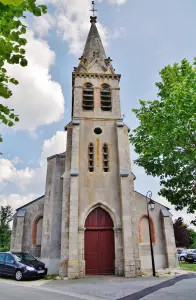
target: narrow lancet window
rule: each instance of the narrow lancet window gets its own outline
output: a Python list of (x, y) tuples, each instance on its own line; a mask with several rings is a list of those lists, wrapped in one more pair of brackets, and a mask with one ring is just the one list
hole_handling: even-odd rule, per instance
[(105, 84), (103, 86), (102, 84), (101, 93), (101, 110), (104, 111), (111, 111), (112, 109), (111, 93), (111, 89), (110, 89), (109, 85)]
[(94, 92), (93, 85), (89, 83), (88, 83), (84, 86), (83, 93), (83, 109), (86, 110), (93, 110), (94, 108)]
[(90, 143), (88, 149), (88, 161), (89, 167), (88, 165), (89, 171), (90, 172), (94, 172), (94, 147), (93, 143)]
[(103, 146), (103, 168), (104, 172), (109, 172), (109, 163), (108, 146), (109, 145), (105, 144)]

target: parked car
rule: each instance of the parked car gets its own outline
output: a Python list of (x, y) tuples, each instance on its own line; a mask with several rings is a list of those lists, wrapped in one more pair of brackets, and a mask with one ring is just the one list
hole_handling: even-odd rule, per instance
[(21, 253), (15, 252), (0, 252), (0, 275), (4, 275), (8, 276), (13, 277), (18, 281), (22, 280), (23, 279), (28, 279), (36, 277), (43, 277), (47, 274), (47, 270), (48, 271), (43, 262), (37, 260), (36, 258), (29, 254), (20, 252)]
[(182, 261), (186, 261), (187, 257), (187, 250), (183, 250), (183, 252), (182, 250), (180, 254), (178, 254), (178, 260)]
[(184, 250), (185, 251), (187, 250), (184, 248), (177, 248), (177, 254), (181, 254)]
[(194, 249), (192, 250), (187, 252), (187, 254), (186, 261), (192, 263), (196, 263), (196, 249)]

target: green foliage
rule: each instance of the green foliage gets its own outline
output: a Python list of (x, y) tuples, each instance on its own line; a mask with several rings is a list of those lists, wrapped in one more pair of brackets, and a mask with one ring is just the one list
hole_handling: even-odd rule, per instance
[(189, 239), (189, 243), (188, 248), (191, 249), (196, 249), (196, 231), (195, 231), (191, 228), (188, 229)]
[[(25, 57), (26, 52), (24, 46), (28, 43), (24, 35), (26, 33), (27, 27), (23, 20), (27, 17), (24, 15), (28, 12), (32, 13), (35, 16), (40, 16), (46, 13), (47, 9), (45, 5), (36, 5), (36, 0), (23, 0), (21, 4), (17, 6), (9, 5), (5, 5), (0, 2), (0, 97), (7, 99), (12, 96), (12, 92), (9, 87), (10, 83), (16, 85), (19, 83), (15, 78), (11, 78), (7, 73), (6, 64), (19, 64), (23, 67), (27, 66), (28, 63)], [(13, 110), (1, 104), (0, 107), (0, 122), (9, 126), (13, 126), (15, 122), (18, 122), (19, 120), (18, 116), (14, 114)], [(2, 140), (0, 137), (0, 143)]]
[(25, 0), (0, 0), (0, 2), (1, 2), (5, 5), (19, 5)]
[(184, 223), (184, 222), (183, 218), (179, 217), (174, 223), (174, 234), (176, 243), (176, 247), (183, 247), (187, 248), (188, 247), (190, 242), (189, 239), (188, 225)]
[(184, 221), (182, 217), (180, 217), (174, 221), (174, 232), (176, 244), (177, 247), (183, 247), (191, 249), (196, 249), (196, 231), (195, 231), (186, 224), (185, 225)]
[(12, 208), (9, 206), (4, 206), (6, 207), (1, 206), (0, 211), (0, 251), (7, 251), (10, 249), (11, 231), (9, 225), (9, 223), (11, 219), (13, 214), (12, 212)]
[(196, 272), (196, 264), (192, 263), (179, 262), (180, 267), (182, 270), (193, 271), (191, 272)]
[(150, 101), (140, 101), (141, 108), (133, 110), (140, 122), (139, 126), (130, 135), (130, 141), (134, 144), (136, 153), (140, 154), (135, 163), (139, 166), (143, 167), (148, 175), (157, 176), (160, 178), (160, 183), (162, 187), (159, 194), (168, 199), (169, 202), (175, 206), (177, 210), (181, 210), (186, 207), (188, 213), (193, 213), (196, 209), (196, 138), (196, 58), (192, 65), (184, 58), (180, 64), (169, 65), (160, 71), (161, 81), (156, 84), (158, 91), (158, 100)]

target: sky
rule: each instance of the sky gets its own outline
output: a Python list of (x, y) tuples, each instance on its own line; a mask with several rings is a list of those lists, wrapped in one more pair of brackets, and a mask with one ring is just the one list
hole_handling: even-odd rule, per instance
[[(27, 39), (28, 43), (26, 47), (28, 63), (28, 67), (24, 68), (16, 65), (8, 65), (7, 69), (10, 75), (16, 78), (20, 84), (12, 87), (13, 95), (10, 99), (0, 101), (14, 109), (20, 117), (20, 121), (16, 126), (9, 128), (1, 126), (0, 131), (4, 141), (0, 146), (0, 150), (3, 154), (0, 158), (0, 205), (10, 205), (15, 209), (44, 194), (46, 170), (46, 158), (51, 155), (66, 151), (66, 134), (63, 127), (71, 120), (72, 68), (78, 65), (78, 58), (81, 56), (90, 26), (89, 17), (90, 17), (91, 1), (87, 0), (37, 0), (37, 4), (46, 4), (48, 8), (48, 14), (38, 18), (28, 15), (26, 20), (28, 27)], [(97, 0), (96, 4), (98, 20), (98, 27), (107, 55), (113, 59), (113, 65), (117, 73), (122, 74), (121, 83), (121, 106), (125, 124), (134, 129), (138, 123), (131, 109), (139, 107), (139, 99), (146, 100), (155, 100), (157, 91), (154, 83), (159, 81), (159, 72), (165, 66), (186, 58), (191, 62), (196, 54), (196, 41), (195, 36), (196, 20), (195, 16), (196, 6), (195, 0)], [(145, 195), (149, 189), (153, 194), (153, 199), (171, 208), (174, 219), (182, 215), (187, 223), (193, 216), (187, 215), (186, 210), (178, 212), (164, 199), (157, 194), (160, 188), (158, 179), (146, 175), (143, 168), (134, 165), (135, 154), (133, 148), (131, 148), (132, 169), (137, 178), (135, 182), (135, 189)]]

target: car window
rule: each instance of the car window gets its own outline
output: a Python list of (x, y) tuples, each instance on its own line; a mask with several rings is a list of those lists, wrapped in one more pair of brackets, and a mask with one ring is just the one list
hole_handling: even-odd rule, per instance
[(11, 254), (7, 254), (5, 262), (8, 263), (13, 263), (14, 259), (12, 255)]
[(20, 261), (24, 258), (23, 257), (21, 253), (13, 253), (16, 258), (17, 256), (17, 260)]
[(0, 253), (0, 262), (4, 262), (5, 257), (5, 253)]
[(23, 259), (22, 258), (16, 255), (14, 255), (15, 260), (19, 262)]

